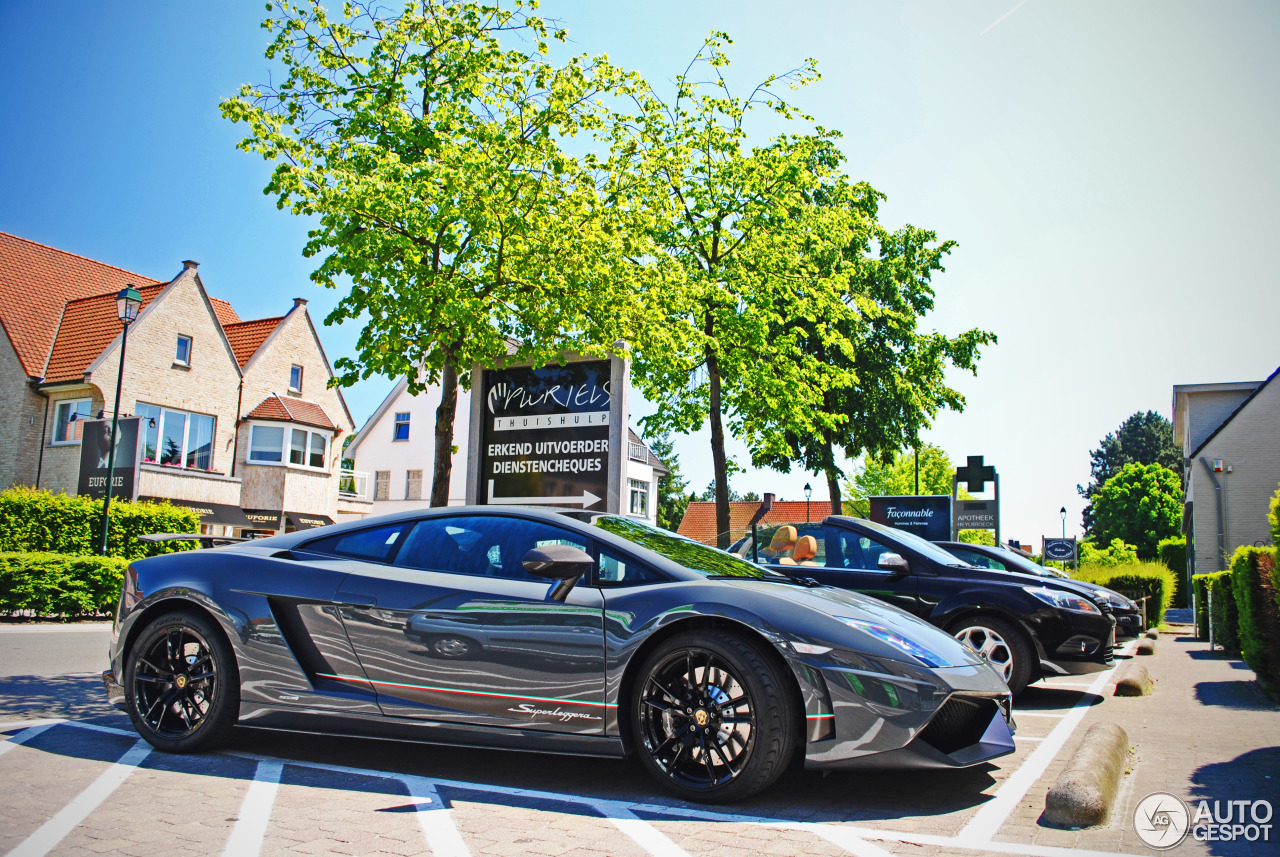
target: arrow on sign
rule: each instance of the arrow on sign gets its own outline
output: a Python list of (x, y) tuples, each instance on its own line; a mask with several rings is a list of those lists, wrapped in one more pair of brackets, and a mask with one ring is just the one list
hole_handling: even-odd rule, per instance
[(515, 505), (540, 505), (544, 504), (553, 505), (581, 505), (584, 509), (592, 506), (599, 502), (601, 498), (584, 489), (581, 498), (571, 496), (559, 497), (496, 497), (494, 491), (494, 480), (490, 479), (488, 483), (488, 502), (493, 503)]

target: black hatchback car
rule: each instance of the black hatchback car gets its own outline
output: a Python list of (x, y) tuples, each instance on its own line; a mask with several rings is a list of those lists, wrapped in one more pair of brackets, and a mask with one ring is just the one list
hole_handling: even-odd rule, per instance
[(1070, 580), (1073, 585), (1087, 589), (1094, 594), (1094, 599), (1106, 602), (1116, 619), (1116, 635), (1118, 640), (1135, 638), (1143, 632), (1145, 623), (1142, 611), (1138, 604), (1120, 593), (1097, 584), (1073, 580), (1055, 569), (1039, 565), (1029, 558), (1004, 547), (942, 541), (936, 543), (945, 550), (965, 562), (978, 567), (1033, 575), (1038, 577), (1059, 580)]
[(1101, 671), (1112, 664), (1116, 622), (1110, 607), (1085, 589), (1067, 580), (1039, 578), (971, 566), (919, 536), (859, 518), (832, 516), (821, 522), (760, 528), (758, 545), (753, 547), (749, 537), (735, 546), (735, 553), (798, 578), (810, 578), (822, 584), (871, 595), (930, 622), (970, 645), (1000, 672), (1014, 695), (1039, 678)]

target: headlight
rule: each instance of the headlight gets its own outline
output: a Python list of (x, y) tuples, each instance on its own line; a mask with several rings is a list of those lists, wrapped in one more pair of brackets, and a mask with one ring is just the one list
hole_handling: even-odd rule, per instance
[(1136, 609), (1136, 605), (1128, 599), (1116, 593), (1110, 592), (1105, 594), (1107, 602), (1114, 607), (1127, 610)]
[(930, 667), (937, 668), (951, 667), (956, 665), (950, 663), (943, 657), (933, 652), (905, 637), (880, 625), (846, 617), (835, 617), (846, 624), (869, 634), (909, 655)]
[(1100, 614), (1098, 607), (1087, 599), (1064, 591), (1040, 587), (1027, 586), (1022, 588), (1034, 597), (1043, 602), (1057, 608), (1090, 614)]

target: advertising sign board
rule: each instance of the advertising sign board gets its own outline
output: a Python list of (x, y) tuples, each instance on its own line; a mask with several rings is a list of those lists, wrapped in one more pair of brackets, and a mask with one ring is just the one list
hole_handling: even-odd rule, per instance
[(955, 503), (955, 530), (968, 529), (997, 529), (999, 517), (998, 504), (997, 498), (988, 500), (960, 500)]
[[(111, 434), (111, 421), (102, 419), (85, 419), (83, 423), (78, 484), (78, 494), (102, 500), (106, 495)], [(138, 442), (140, 420), (136, 416), (118, 419), (112, 493), (114, 498), (132, 500), (136, 497), (138, 468), (140, 452)]]
[(1044, 537), (1043, 542), (1043, 559), (1048, 560), (1069, 562), (1076, 560), (1076, 538), (1050, 538)]
[(905, 496), (885, 496), (869, 498), (871, 521), (911, 532), (929, 541), (947, 540), (950, 536), (951, 512), (951, 497), (944, 495), (930, 495), (920, 496), (909, 495)]
[[(477, 504), (512, 505), (560, 505), (606, 512), (610, 473), (611, 427), (620, 420), (619, 405), (611, 390), (611, 361), (600, 360), (537, 368), (524, 367), (484, 370), (480, 377), (479, 478), (475, 493)], [(621, 465), (612, 461), (614, 473)]]

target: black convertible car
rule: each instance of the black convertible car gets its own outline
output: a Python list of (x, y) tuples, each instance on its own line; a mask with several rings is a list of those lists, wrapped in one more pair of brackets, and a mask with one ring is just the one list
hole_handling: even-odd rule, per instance
[(137, 731), (161, 751), (192, 752), (213, 747), (240, 726), (602, 756), (637, 754), (655, 779), (686, 799), (722, 801), (744, 798), (770, 785), (794, 761), (816, 769), (871, 765), (963, 767), (1013, 751), (1009, 691), (999, 675), (967, 646), (905, 612), (865, 596), (795, 580), (722, 552), (622, 517), (493, 507), (454, 508), (397, 514), (218, 548), (170, 554), (134, 562), (126, 570), (105, 682), (111, 700), (128, 712)]

